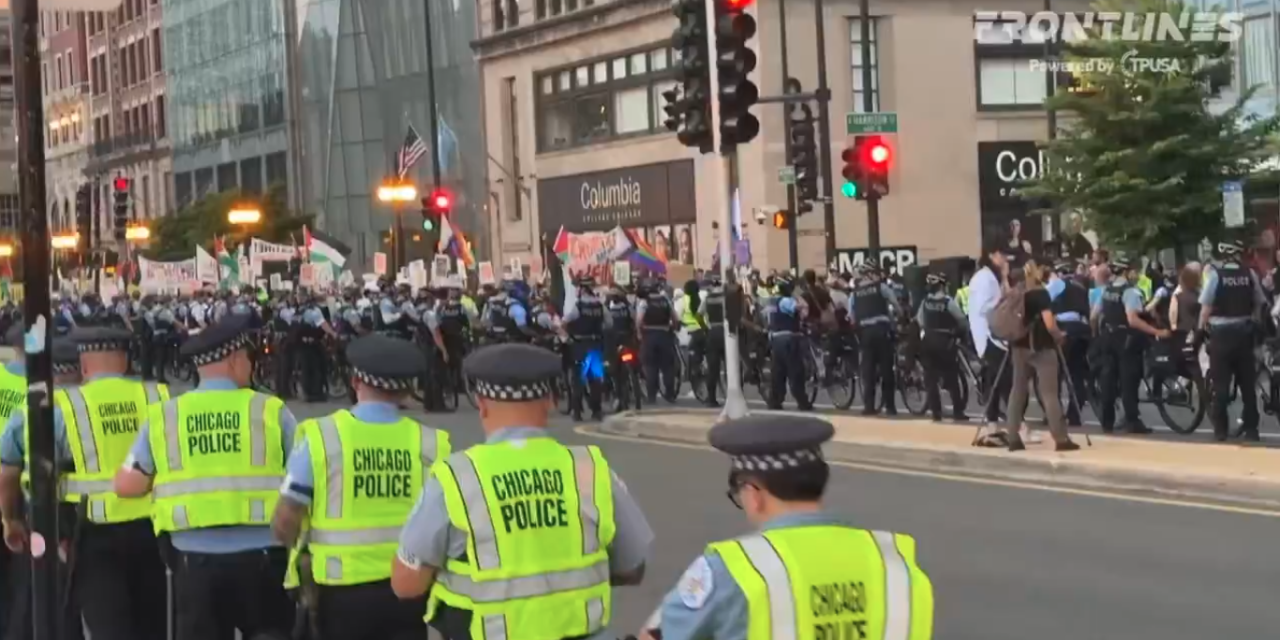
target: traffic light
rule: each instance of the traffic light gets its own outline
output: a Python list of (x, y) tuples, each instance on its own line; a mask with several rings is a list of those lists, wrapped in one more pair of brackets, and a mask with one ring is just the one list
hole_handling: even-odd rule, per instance
[(791, 157), (790, 162), (795, 171), (796, 209), (797, 215), (809, 212), (813, 207), (812, 202), (818, 198), (817, 186), (818, 170), (815, 119), (809, 106), (801, 103), (787, 116), (791, 118), (790, 129)]
[(451, 214), (452, 198), (448, 192), (442, 189), (436, 189), (429, 196), (422, 198), (422, 214), (423, 218), (422, 227), (423, 231), (430, 232), (434, 231), (439, 220)]
[(841, 156), (843, 164), (842, 173), (845, 182), (842, 186), (841, 191), (846, 198), (864, 199), (859, 185), (863, 182), (862, 173), (862, 168), (859, 163), (859, 149), (855, 146), (850, 146), (842, 150)]
[(113, 211), (114, 237), (118, 242), (124, 243), (129, 220), (130, 191), (131, 183), (127, 177), (116, 177), (113, 182)]
[(880, 136), (862, 136), (862, 155), (861, 162), (865, 168), (863, 188), (868, 194), (875, 194), (878, 198), (889, 194), (889, 172), (892, 161), (892, 149), (884, 137)]
[(677, 138), (683, 146), (699, 149), (699, 153), (708, 153), (714, 149), (711, 127), (710, 60), (708, 49), (708, 34), (704, 0), (673, 0), (672, 11), (680, 23), (672, 34), (671, 45), (680, 55), (675, 63), (676, 77), (680, 82), (678, 86), (663, 92), (667, 117), (664, 124), (668, 130), (677, 132)]
[(788, 224), (789, 222), (787, 212), (783, 211), (778, 211), (773, 214), (773, 225), (776, 229), (780, 229), (784, 230), (788, 228)]
[(746, 144), (758, 135), (760, 127), (759, 120), (749, 112), (759, 99), (758, 88), (749, 78), (757, 63), (756, 56), (749, 43), (756, 33), (756, 20), (745, 11), (752, 0), (712, 0), (715, 4), (715, 17), (716, 65), (718, 76), (720, 131), (720, 151), (725, 152), (740, 144)]
[(91, 204), (92, 185), (84, 184), (77, 190), (76, 199), (76, 227), (75, 231), (79, 236), (79, 245), (78, 250), (83, 254), (87, 254), (92, 246), (92, 232), (93, 218)]

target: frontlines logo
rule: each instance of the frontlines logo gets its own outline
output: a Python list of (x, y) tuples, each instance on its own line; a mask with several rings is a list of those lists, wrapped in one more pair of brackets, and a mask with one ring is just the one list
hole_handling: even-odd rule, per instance
[(1092, 12), (1060, 14), (1044, 11), (1030, 14), (1017, 11), (979, 11), (975, 14), (974, 39), (981, 44), (1039, 44), (1045, 42), (1069, 42), (1093, 39), (1127, 41), (1234, 42), (1242, 37), (1244, 14), (1228, 12), (1137, 13), (1131, 12)]
[(1162, 58), (1142, 57), (1137, 50), (1129, 50), (1117, 60), (1098, 58), (1071, 60), (1050, 60), (1032, 59), (1029, 64), (1030, 71), (1037, 72), (1069, 73), (1074, 75), (1093, 74), (1111, 74), (1119, 69), (1136, 74), (1147, 73), (1174, 74), (1183, 72), (1187, 63), (1175, 58)]

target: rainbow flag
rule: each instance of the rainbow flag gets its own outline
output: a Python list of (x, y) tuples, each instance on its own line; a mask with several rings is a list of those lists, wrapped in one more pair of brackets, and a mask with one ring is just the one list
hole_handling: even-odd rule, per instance
[(627, 230), (626, 232), (633, 246), (629, 258), (637, 266), (654, 273), (666, 274), (666, 263), (659, 258), (651, 246), (633, 230)]

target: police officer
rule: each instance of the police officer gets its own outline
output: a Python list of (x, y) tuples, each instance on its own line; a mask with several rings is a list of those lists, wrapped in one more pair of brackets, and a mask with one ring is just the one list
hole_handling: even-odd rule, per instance
[(968, 420), (959, 390), (956, 340), (967, 328), (967, 319), (956, 301), (948, 295), (946, 276), (937, 272), (926, 275), (926, 285), (929, 290), (916, 315), (916, 322), (922, 330), (921, 355), (927, 398), (928, 408), (934, 421), (942, 421), (939, 381), (946, 389), (953, 405), (952, 419), (961, 422)]
[(1168, 330), (1156, 328), (1142, 318), (1143, 300), (1141, 291), (1132, 283), (1136, 273), (1129, 260), (1117, 254), (1111, 261), (1112, 282), (1104, 291), (1091, 313), (1099, 338), (1103, 343), (1104, 362), (1099, 382), (1103, 416), (1099, 416), (1103, 432), (1110, 433), (1115, 430), (1115, 402), (1118, 389), (1124, 413), (1124, 428), (1132, 434), (1148, 434), (1152, 432), (1140, 419), (1138, 400), (1143, 368), (1143, 352), (1150, 337), (1168, 338)]
[(151, 374), (162, 384), (167, 383), (167, 372), (169, 365), (173, 360), (174, 350), (177, 346), (179, 325), (171, 304), (166, 301), (161, 301), (145, 314), (144, 319), (150, 330), (152, 343)]
[(463, 364), (477, 396), (487, 441), (437, 462), (403, 531), (391, 579), (392, 589), (403, 599), (417, 598), (430, 591), (427, 620), (447, 640), (518, 637), (612, 639), (604, 634), (611, 617), (610, 585), (636, 585), (642, 578), (653, 534), (639, 508), (597, 447), (561, 445), (545, 431), (554, 404), (550, 397), (552, 383), (561, 371), (559, 356), (531, 345), (495, 345), (476, 350)]
[(0, 367), (0, 415), (7, 421), (16, 409), (20, 410), (25, 406), (27, 398), (27, 383), (25, 375), (24, 330), (22, 321), (18, 320), (7, 332), (5, 336), (5, 343), (15, 351), (15, 357)]
[(462, 302), (462, 291), (460, 287), (453, 287), (448, 290), (446, 299), (440, 304), (436, 314), (439, 325), (439, 334), (443, 344), (448, 368), (452, 374), (450, 380), (461, 381), (461, 363), (467, 354), (468, 336), (471, 330), (473, 314)]
[(807, 310), (803, 302), (793, 296), (794, 288), (790, 278), (778, 278), (774, 287), (777, 295), (770, 299), (766, 312), (770, 346), (771, 388), (767, 404), (770, 409), (780, 410), (785, 399), (788, 384), (800, 410), (812, 410), (806, 389), (803, 356), (805, 344), (801, 330), (801, 324)]
[(516, 289), (516, 282), (508, 280), (504, 284), (504, 288), (488, 299), (485, 316), (487, 329), (491, 338), (497, 342), (526, 342), (528, 337), (526, 333), (528, 329), (528, 309), (513, 294)]
[(1050, 308), (1060, 329), (1067, 335), (1061, 347), (1067, 376), (1074, 392), (1071, 396), (1075, 399), (1067, 405), (1066, 418), (1069, 426), (1082, 426), (1080, 411), (1084, 402), (1088, 402), (1089, 385), (1085, 383), (1090, 371), (1088, 358), (1091, 334), (1089, 324), (1090, 308), (1088, 290), (1077, 274), (1077, 264), (1073, 261), (1068, 260), (1057, 263), (1047, 288), (1051, 301)]
[(610, 329), (606, 332), (605, 349), (614, 377), (615, 393), (624, 409), (630, 407), (632, 389), (626, 382), (629, 378), (623, 367), (632, 367), (634, 363), (623, 363), (621, 355), (623, 350), (630, 351), (635, 358), (636, 334), (636, 323), (632, 305), (623, 289), (616, 285), (610, 289), (605, 303), (606, 311), (610, 318)]
[(326, 375), (324, 339), (326, 335), (336, 335), (324, 315), (317, 298), (313, 297), (307, 301), (301, 315), (298, 332), (298, 354), (303, 392), (307, 402), (323, 402), (328, 400), (325, 387)]
[[(79, 541), (75, 556), (76, 570), (75, 597), (89, 631), (96, 640), (162, 639), (166, 635), (166, 611), (154, 605), (165, 597), (165, 572), (150, 520), (150, 500), (118, 498), (112, 489), (112, 477), (125, 460), (150, 404), (169, 399), (168, 389), (164, 385), (125, 378), (132, 334), (123, 328), (77, 328), (71, 335), (79, 350), (78, 358), (84, 385), (59, 387), (55, 393), (54, 429), (56, 446), (69, 465), (63, 470), (61, 500), (65, 505), (81, 505), (76, 514)], [(23, 458), (18, 468), (30, 468), (27, 436), (12, 436), (7, 428), (4, 449)], [(21, 414), (9, 423), (13, 434), (25, 434)], [(13, 450), (20, 441), (21, 453)]]
[(660, 376), (665, 396), (668, 402), (674, 402), (676, 398), (675, 380), (676, 344), (674, 332), (674, 318), (672, 302), (661, 289), (646, 281), (641, 283), (637, 290), (639, 299), (635, 312), (639, 319), (638, 328), (641, 341), (641, 360), (643, 365), (647, 397), (650, 404), (656, 403)]
[(849, 297), (848, 317), (851, 324), (860, 333), (860, 376), (862, 380), (865, 406), (861, 414), (870, 416), (880, 413), (876, 398), (876, 382), (880, 383), (886, 415), (893, 416), (897, 415), (894, 393), (895, 381), (894, 320), (900, 312), (896, 294), (892, 287), (883, 280), (883, 274), (878, 264), (873, 259), (864, 266), (861, 282), (853, 288)]
[(712, 544), (690, 565), (674, 589), (667, 594), (641, 634), (642, 640), (744, 640), (760, 638), (855, 638), (925, 640), (932, 639), (934, 611), (932, 582), (916, 562), (916, 541), (909, 535), (850, 527), (846, 518), (821, 508), (830, 473), (821, 448), (835, 433), (830, 423), (810, 416), (750, 416), (716, 425), (709, 433), (710, 445), (730, 455), (729, 497), (758, 531)]
[[(603, 419), (601, 395), (603, 344), (604, 333), (611, 329), (611, 317), (605, 313), (603, 302), (594, 290), (595, 280), (590, 275), (580, 277), (576, 283), (578, 290), (577, 298), (566, 310), (564, 317), (565, 327), (572, 340), (570, 346), (573, 369), (571, 377), (571, 401), (572, 415), (575, 420), (582, 420), (583, 398), (585, 392), (593, 421)], [(594, 366), (583, 368), (589, 359), (595, 359)]]
[[(399, 527), (407, 520), (434, 461), (451, 455), (449, 435), (400, 415), (398, 408), (427, 367), (425, 357), (418, 345), (375, 334), (351, 342), (346, 351), (358, 400), (356, 406), (299, 425), (300, 443), (289, 456), (286, 478), (272, 523), (276, 538), (293, 548), (303, 537), (302, 583), (319, 585), (316, 616), (319, 637), (353, 640), (417, 640), (426, 637), (425, 598), (398, 600), (389, 586)], [(305, 537), (302, 525), (310, 521)]]
[(726, 317), (724, 288), (719, 275), (712, 275), (707, 281), (706, 298), (700, 306), (701, 320), (707, 328), (702, 353), (705, 357), (705, 365), (703, 375), (706, 392), (706, 405), (712, 407), (719, 407), (716, 397), (725, 351), (725, 323)]
[(1239, 386), (1242, 405), (1241, 438), (1251, 441), (1259, 441), (1259, 418), (1256, 389), (1256, 360), (1254, 352), (1254, 333), (1259, 313), (1267, 304), (1257, 275), (1241, 262), (1245, 246), (1241, 240), (1234, 239), (1217, 244), (1219, 264), (1206, 267), (1206, 281), (1200, 296), (1200, 326), (1207, 327), (1209, 334), (1210, 381), (1213, 392), (1212, 421), (1215, 439), (1222, 441), (1228, 437), (1228, 407), (1232, 385)]
[(287, 400), (294, 396), (294, 375), (297, 349), (300, 315), (290, 299), (286, 297), (278, 300), (278, 308), (270, 323), (274, 355), (274, 388), (279, 397)]
[(174, 576), (176, 640), (226, 640), (238, 629), (246, 637), (288, 638), (293, 622), (292, 605), (282, 586), (289, 553), (273, 539), (269, 524), (285, 475), (285, 460), (292, 443), (297, 422), (280, 399), (248, 389), (251, 376), (249, 317), (230, 314), (187, 342), (181, 350), (199, 369), (199, 387), (172, 400), (151, 406), (124, 467), (117, 473), (114, 484), (117, 495), (130, 498), (152, 495), (152, 522), (157, 533), (169, 533), (176, 555), (168, 561)]

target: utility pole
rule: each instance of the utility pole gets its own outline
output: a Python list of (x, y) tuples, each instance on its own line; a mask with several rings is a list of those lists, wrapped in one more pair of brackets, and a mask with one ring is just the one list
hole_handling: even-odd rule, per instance
[(430, 95), (429, 110), (431, 140), (429, 146), (431, 150), (431, 161), (433, 185), (432, 190), (442, 187), (442, 173), (439, 144), (440, 140), (438, 107), (434, 63), (434, 45), (433, 22), (431, 14), (431, 3), (427, 0), (423, 0), (426, 55), (426, 67), (428, 91)]
[[(798, 275), (798, 204), (794, 182), (786, 186), (786, 193), (789, 221), (787, 231), (788, 237), (789, 267)], [(789, 73), (788, 52), (788, 39), (785, 4), (787, 0), (778, 0), (778, 19), (780, 34), (781, 73), (784, 80), (783, 94), (791, 93), (792, 84)], [(792, 162), (791, 126), (791, 104), (783, 104), (784, 140), (784, 151), (787, 165)]]
[[(830, 93), (828, 85), (825, 40), (825, 9), (824, 0), (815, 0), (815, 35), (817, 54), (817, 86), (816, 91), (818, 103), (818, 147), (823, 183), (822, 193), (824, 206), (825, 246), (825, 264), (830, 265), (836, 258), (836, 230), (834, 208), (834, 194), (831, 161), (831, 146), (832, 136), (829, 113)], [(866, 28), (867, 0), (862, 0), (864, 35)], [(867, 59), (864, 57), (864, 81), (867, 73)], [(865, 54), (867, 44), (865, 34), (863, 45)], [(869, 95), (870, 86), (864, 85)]]
[[(1046, 73), (1046, 101), (1052, 98), (1056, 92), (1057, 75), (1053, 64), (1048, 64), (1049, 69)], [(1050, 142), (1056, 139), (1057, 125), (1056, 110), (1050, 107), (1046, 109), (1047, 133), (1047, 138)], [(1044, 38), (1044, 48), (1043, 55), (1046, 61), (1055, 60), (1055, 54), (1054, 39), (1057, 34), (1047, 33)], [(1060, 211), (1048, 217), (1055, 240), (1061, 237), (1061, 222)], [(1043, 11), (1052, 12), (1052, 0), (1043, 0)], [(1041, 172), (1046, 169), (1042, 165)], [(1273, 51), (1277, 47), (1272, 47)]]
[[(869, 8), (869, 0), (860, 0), (860, 40), (861, 70), (863, 93), (863, 113), (872, 113), (876, 111), (873, 88), (871, 29), (871, 18)], [(880, 250), (879, 200), (881, 195), (873, 189), (869, 189), (867, 195), (866, 203), (868, 224), (868, 236), (869, 258), (878, 259)], [(834, 261), (834, 226), (831, 230), (828, 260), (829, 265)], [(824, 150), (824, 162), (829, 160), (829, 145)], [(825, 113), (825, 102), (820, 102), (820, 116)], [(827, 168), (827, 180), (830, 185), (830, 169)], [(822, 0), (814, 0), (821, 6)], [(819, 28), (819, 38), (821, 41), (821, 28)], [(820, 66), (821, 73), (825, 66)]]
[(50, 244), (46, 208), (44, 136), (45, 124), (42, 109), (42, 90), (39, 43), (39, 0), (14, 0), (10, 5), (13, 15), (16, 103), (18, 138), (18, 173), (24, 282), (23, 320), (27, 334), (26, 350), (27, 402), (32, 497), (30, 507), (33, 528), (29, 543), (32, 567), (31, 604), (33, 640), (54, 640), (60, 637), (59, 571), (55, 449), (50, 395), (53, 387), (50, 349), (53, 324), (50, 315)]

